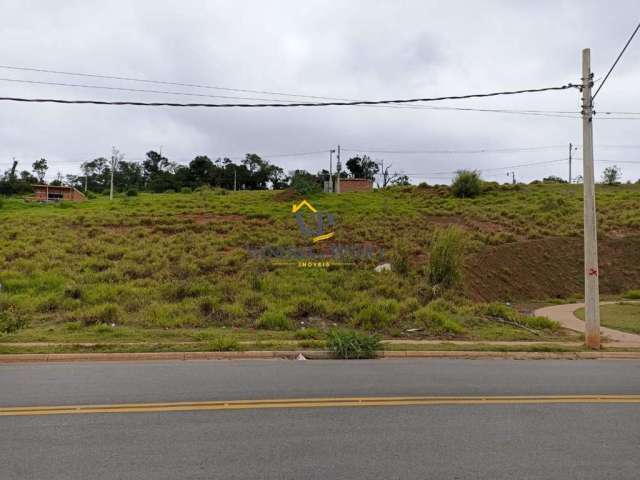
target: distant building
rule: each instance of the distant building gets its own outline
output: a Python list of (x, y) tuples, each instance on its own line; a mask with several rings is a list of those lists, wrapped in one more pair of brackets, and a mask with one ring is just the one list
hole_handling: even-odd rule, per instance
[(73, 187), (63, 186), (39, 185), (32, 185), (36, 200), (41, 202), (58, 201), (64, 200), (69, 201), (81, 202), (87, 200), (84, 194)]
[(336, 181), (336, 193), (355, 192), (368, 192), (373, 191), (373, 180), (369, 179), (353, 178), (342, 179), (342, 178)]

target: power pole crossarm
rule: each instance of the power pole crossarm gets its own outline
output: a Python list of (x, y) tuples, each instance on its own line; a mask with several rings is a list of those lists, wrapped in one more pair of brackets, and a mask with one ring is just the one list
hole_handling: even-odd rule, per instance
[(582, 54), (582, 115), (583, 137), (583, 182), (584, 204), (584, 267), (585, 289), (585, 343), (588, 348), (599, 349), (601, 341), (600, 336), (599, 281), (599, 273), (597, 243), (596, 206), (594, 176), (593, 139), (593, 102), (592, 95), (593, 77), (590, 66), (590, 49), (583, 49)]

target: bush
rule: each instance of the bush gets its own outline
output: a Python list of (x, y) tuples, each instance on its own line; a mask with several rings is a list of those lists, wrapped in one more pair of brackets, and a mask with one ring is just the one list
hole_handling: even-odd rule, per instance
[(400, 274), (403, 275), (408, 274), (410, 266), (409, 262), (410, 256), (410, 250), (408, 244), (404, 241), (396, 240), (393, 252), (392, 250), (391, 260), (392, 270)]
[(482, 181), (477, 171), (461, 170), (457, 172), (451, 186), (451, 190), (454, 195), (459, 198), (473, 198), (480, 194), (482, 185)]
[(299, 194), (304, 195), (308, 195), (320, 192), (322, 188), (317, 176), (309, 173), (303, 170), (296, 170), (293, 174), (291, 180), (291, 188)]
[(102, 323), (114, 323), (119, 319), (120, 311), (119, 307), (114, 304), (107, 304), (88, 309), (82, 316), (82, 321), (85, 326), (101, 324)]
[(333, 353), (335, 357), (343, 359), (359, 359), (376, 358), (377, 352), (381, 348), (380, 339), (377, 335), (371, 335), (351, 330), (343, 329), (331, 329), (327, 335), (327, 348)]
[(138, 195), (138, 191), (135, 189), (128, 189), (126, 192), (126, 196), (130, 197), (134, 197)]
[(382, 330), (390, 327), (396, 318), (399, 308), (398, 302), (394, 300), (388, 300), (381, 302), (368, 304), (358, 310), (353, 319), (353, 324), (358, 327), (367, 330)]
[(191, 188), (189, 187), (183, 187), (180, 189), (180, 193), (185, 194), (189, 194), (193, 192)]
[(273, 330), (290, 330), (292, 327), (291, 323), (284, 312), (277, 310), (267, 310), (258, 318), (256, 326), (260, 329)]
[(428, 281), (431, 286), (440, 289), (447, 289), (452, 287), (459, 283), (462, 278), (462, 267), (466, 245), (466, 238), (464, 232), (458, 227), (450, 226), (446, 228), (439, 228), (434, 231), (430, 248), (430, 257), (428, 267)]
[(494, 302), (492, 303), (477, 306), (476, 310), (479, 314), (488, 316), (489, 317), (494, 317), (527, 327), (536, 330), (545, 330), (554, 331), (558, 330), (560, 326), (559, 323), (544, 317), (525, 316), (515, 310), (501, 303)]
[(415, 319), (427, 329), (429, 333), (434, 335), (461, 334), (464, 332), (464, 327), (451, 317), (445, 312), (435, 307), (429, 305), (416, 311), (414, 315)]
[(240, 351), (241, 347), (240, 343), (234, 338), (221, 336), (216, 338), (212, 340), (207, 343), (207, 347), (209, 351), (225, 352), (230, 351)]
[(26, 327), (27, 323), (26, 319), (18, 315), (12, 307), (8, 309), (0, 312), (0, 333), (9, 334), (14, 333), (21, 329)]
[(624, 298), (629, 299), (640, 299), (640, 290), (629, 290), (624, 294)]
[(2, 209), (4, 205), (4, 199), (0, 198), (0, 209)]
[(324, 338), (325, 334), (320, 330), (316, 328), (311, 327), (302, 329), (296, 331), (294, 335), (296, 339), (301, 340), (320, 340)]

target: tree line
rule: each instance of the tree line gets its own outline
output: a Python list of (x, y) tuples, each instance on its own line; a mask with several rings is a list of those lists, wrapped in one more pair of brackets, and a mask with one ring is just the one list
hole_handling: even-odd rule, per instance
[[(236, 163), (228, 158), (218, 158), (214, 160), (205, 155), (196, 156), (188, 165), (181, 165), (171, 161), (160, 153), (153, 150), (147, 152), (142, 162), (125, 161), (115, 150), (111, 158), (99, 157), (81, 164), (81, 175), (64, 175), (60, 172), (48, 185), (68, 185), (83, 191), (106, 193), (110, 187), (112, 168), (114, 180), (114, 190), (118, 192), (144, 191), (157, 193), (209, 186), (232, 190), (258, 190), (270, 188), (277, 189), (292, 187), (308, 192), (321, 190), (330, 174), (326, 169), (313, 174), (305, 170), (296, 170), (286, 173), (282, 167), (273, 164), (254, 153), (246, 154), (243, 160)], [(41, 158), (33, 163), (30, 170), (19, 170), (17, 160), (0, 178), (0, 194), (6, 195), (31, 193), (33, 184), (44, 184), (49, 167), (46, 158)], [(408, 184), (408, 178), (397, 174), (390, 174), (388, 168), (381, 172), (379, 166), (366, 156), (350, 158), (346, 163), (347, 169), (342, 172), (339, 164), (334, 176), (374, 179), (378, 175), (382, 187), (401, 183)]]

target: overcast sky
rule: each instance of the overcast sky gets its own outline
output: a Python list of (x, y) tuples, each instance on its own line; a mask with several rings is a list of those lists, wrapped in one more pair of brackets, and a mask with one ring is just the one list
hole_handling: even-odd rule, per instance
[[(113, 75), (242, 89), (356, 99), (427, 97), (553, 86), (579, 82), (581, 48), (592, 48), (592, 67), (597, 79), (604, 75), (640, 18), (639, 1), (400, 1), (194, 1), (56, 1), (0, 0), (2, 17), (0, 65)], [(343, 158), (369, 150), (461, 150), (553, 147), (530, 151), (471, 154), (426, 154), (370, 153), (371, 157), (393, 165), (392, 169), (415, 175), (413, 182), (443, 183), (447, 179), (428, 174), (466, 168), (482, 169), (486, 179), (508, 181), (503, 167), (568, 158), (568, 142), (581, 143), (580, 119), (475, 112), (376, 107), (338, 107), (271, 109), (196, 109), (0, 103), (0, 170), (8, 169), (14, 156), (24, 170), (40, 157), (48, 158), (51, 178), (57, 172), (78, 173), (80, 162), (109, 154), (113, 144), (130, 160), (140, 160), (148, 149), (160, 149), (171, 160), (185, 164), (196, 155), (239, 157), (250, 151), (263, 155), (287, 170), (303, 168), (314, 172), (328, 167), (328, 150), (339, 144), (344, 148)], [(6, 78), (266, 99), (292, 100), (283, 96), (132, 82), (0, 69), (0, 96), (51, 97), (70, 99), (217, 102), (229, 99), (6, 82)], [(626, 180), (640, 178), (640, 165), (622, 163), (640, 160), (640, 149), (619, 147), (639, 144), (640, 120), (595, 120), (596, 159), (617, 161)], [(598, 96), (596, 110), (640, 112), (640, 41), (638, 37)], [(579, 92), (573, 90), (486, 99), (429, 103), (433, 106), (579, 111)], [(515, 169), (517, 179), (525, 181), (551, 174), (567, 177), (568, 161)], [(575, 152), (574, 174), (581, 174), (581, 151)], [(321, 152), (302, 156), (268, 157), (297, 152)], [(596, 163), (598, 176), (607, 164)]]

